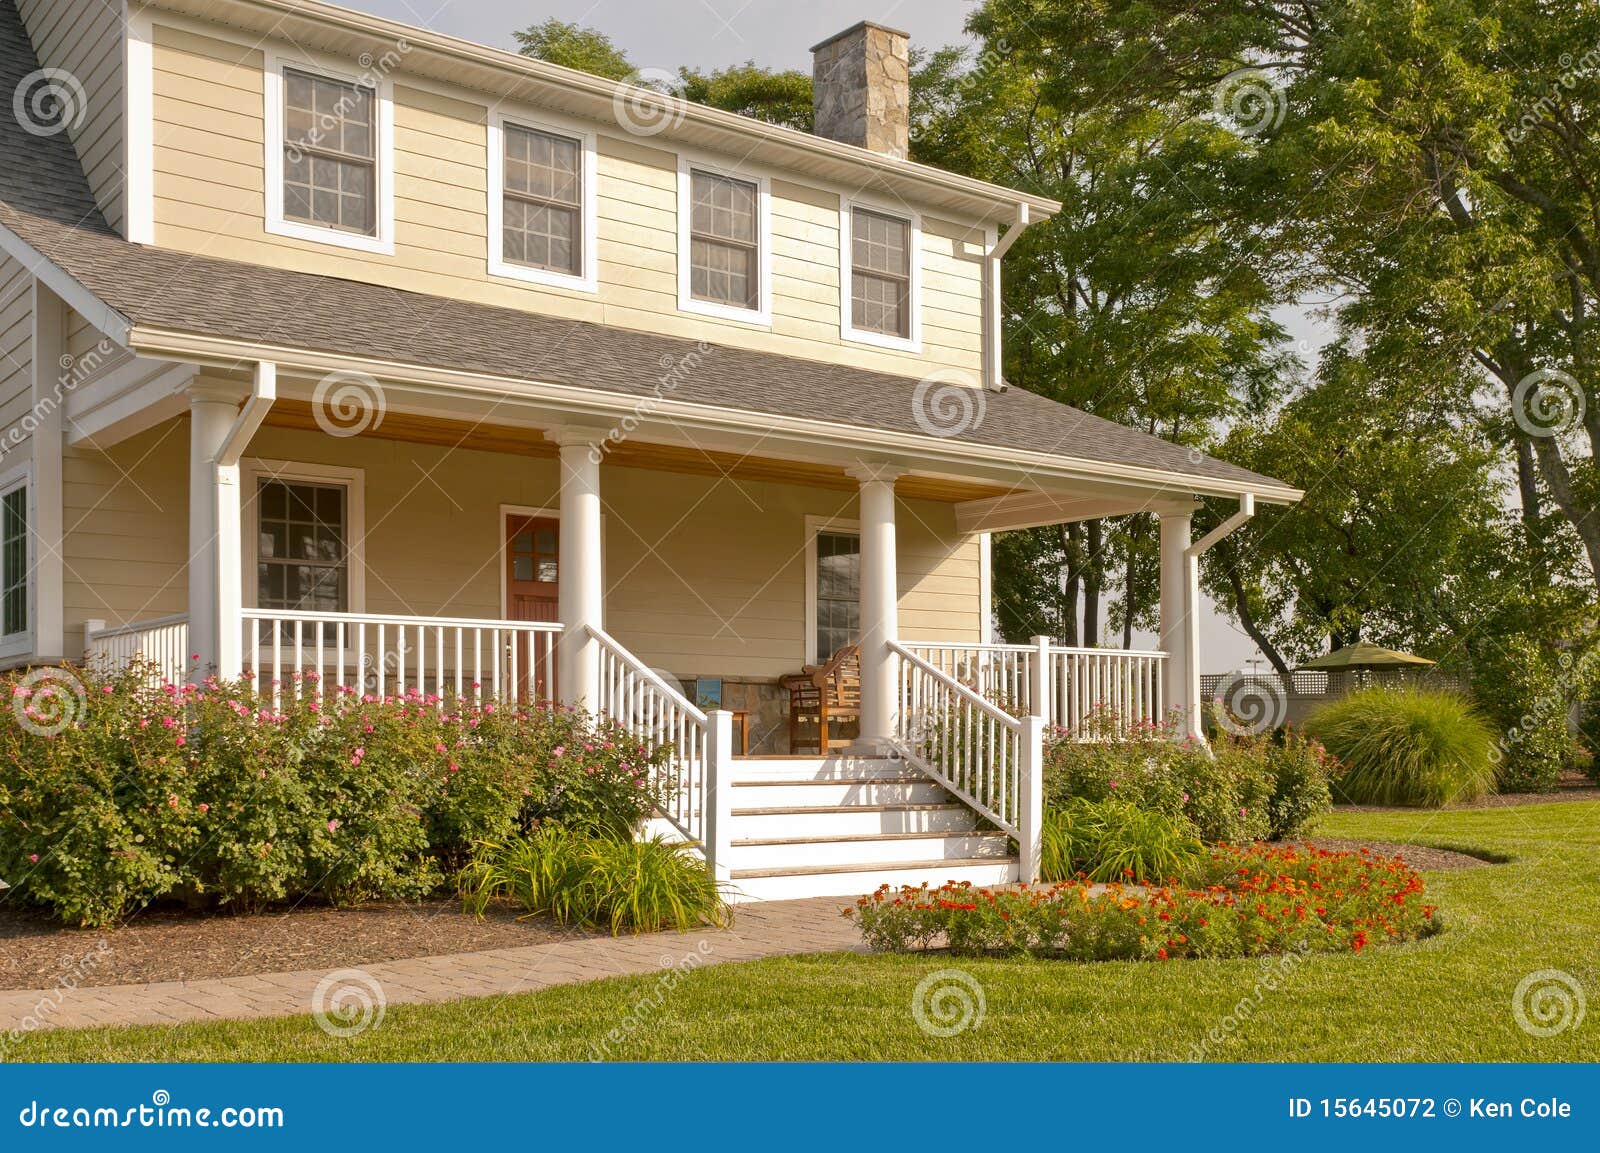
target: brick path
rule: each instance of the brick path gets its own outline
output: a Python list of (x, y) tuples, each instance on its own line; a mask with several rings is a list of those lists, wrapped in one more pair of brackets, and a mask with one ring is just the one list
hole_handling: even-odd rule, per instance
[[(740, 905), (731, 929), (613, 938), (584, 938), (560, 943), (377, 963), (354, 970), (365, 976), (340, 981), (336, 987), (369, 987), (366, 977), (375, 982), (387, 1004), (427, 1003), (522, 992), (621, 975), (657, 973), (670, 966), (705, 965), (787, 955), (859, 949), (861, 940), (853, 924), (840, 916), (843, 898), (825, 898)], [(0, 1039), (14, 1030), (186, 1022), (295, 1015), (311, 1012), (317, 988), (330, 975), (323, 969), (235, 977), (70, 989), (0, 991)]]

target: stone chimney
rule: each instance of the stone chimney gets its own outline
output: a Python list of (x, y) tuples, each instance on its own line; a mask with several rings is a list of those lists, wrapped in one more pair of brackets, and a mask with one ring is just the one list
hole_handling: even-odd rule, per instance
[(862, 22), (814, 47), (814, 132), (820, 136), (902, 159), (909, 155), (909, 36), (905, 33), (869, 22)]

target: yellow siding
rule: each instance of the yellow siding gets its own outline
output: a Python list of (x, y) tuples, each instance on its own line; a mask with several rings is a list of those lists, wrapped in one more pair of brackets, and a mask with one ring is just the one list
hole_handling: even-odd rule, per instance
[(72, 137), (97, 202), (114, 229), (123, 227), (122, 139), (123, 41), (120, 5), (99, 0), (18, 0), (18, 7), (42, 67), (64, 69), (82, 86), (88, 108), (79, 125), (72, 130)]
[(186, 559), (188, 552), (188, 426), (185, 418), (167, 422), (102, 452), (67, 448), (63, 462), (64, 543), (63, 550), (66, 651), (75, 655), (83, 650), (83, 622), (88, 619), (104, 619), (114, 626), (186, 611)]
[(923, 216), (923, 351), (916, 355), (843, 342), (840, 332), (839, 198), (837, 194), (774, 178), (772, 204), (772, 325), (770, 331), (677, 310), (676, 155), (597, 124), (598, 293), (590, 294), (488, 276), (486, 103), (465, 89), (453, 98), (395, 80), (395, 255), (370, 254), (268, 234), (265, 229), (263, 54), (254, 48), (157, 24), (154, 37), (155, 221), (157, 243), (189, 251), (343, 277), (371, 280), (421, 292), (916, 376), (938, 366), (980, 369), (982, 230)]
[(23, 265), (7, 256), (0, 256), (0, 451), (9, 454), (16, 451), (10, 432), (31, 407), (32, 379), (32, 278)]
[[(603, 475), (606, 628), (647, 663), (681, 676), (777, 677), (804, 663), (806, 517), (856, 517), (854, 494), (789, 485), (729, 481), (606, 466)], [(266, 428), (251, 442), (248, 457), (364, 469), (366, 608), (368, 612), (493, 618), (501, 615), (501, 504), (550, 509), (559, 503), (556, 461), (359, 437), (339, 440), (311, 432)], [(187, 523), (187, 423), (180, 418), (114, 449), (111, 459), (77, 453), (68, 462), (68, 626), (79, 629), (84, 616), (133, 621), (183, 609)], [(978, 542), (956, 535), (951, 506), (925, 501), (900, 502), (899, 521), (902, 633), (909, 639), (978, 640)]]

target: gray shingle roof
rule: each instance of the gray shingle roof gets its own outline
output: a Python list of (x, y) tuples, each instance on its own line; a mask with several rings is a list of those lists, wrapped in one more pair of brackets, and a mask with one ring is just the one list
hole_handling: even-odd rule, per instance
[[(699, 347), (684, 340), (399, 290), (375, 284), (276, 269), (128, 243), (109, 227), (94, 202), (67, 134), (41, 136), (28, 133), (11, 115), (0, 115), (0, 222), (136, 326), (579, 387), (638, 397), (656, 393), (665, 364), (676, 363)], [(915, 435), (925, 430), (917, 423), (916, 379), (715, 345), (677, 383), (673, 400)], [(998, 450), (1018, 450), (1162, 471), (1231, 486), (1285, 487), (1281, 483), (1019, 389), (983, 394), (983, 418), (953, 439)], [(0, 0), (0, 94), (9, 94), (38, 64), (12, 0)]]

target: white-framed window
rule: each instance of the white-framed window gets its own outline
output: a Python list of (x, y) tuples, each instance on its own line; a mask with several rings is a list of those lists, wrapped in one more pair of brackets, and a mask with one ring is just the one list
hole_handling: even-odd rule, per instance
[(361, 612), (365, 611), (364, 520), (364, 470), (354, 468), (252, 459), (242, 463), (241, 480), (244, 505), (243, 602), (247, 607), (312, 612)]
[(841, 648), (860, 640), (859, 602), (860, 598), (860, 536), (859, 521), (808, 516), (806, 522), (806, 663), (813, 665), (826, 661)]
[(33, 587), (31, 576), (33, 564), (32, 522), (30, 473), (26, 465), (0, 476), (0, 658), (27, 654), (32, 649)]
[(919, 214), (874, 203), (844, 200), (840, 210), (842, 336), (847, 340), (907, 351), (921, 351), (920, 299), (920, 263), (921, 227)]
[(567, 126), (493, 112), (488, 125), (488, 190), (489, 274), (590, 292), (598, 291), (596, 135)]
[(393, 84), (387, 76), (364, 75), (336, 64), (267, 52), (264, 80), (266, 232), (387, 255), (394, 253), (393, 140)]
[(680, 309), (730, 320), (767, 326), (771, 323), (771, 282), (770, 178), (680, 157), (678, 207), (678, 272)]

